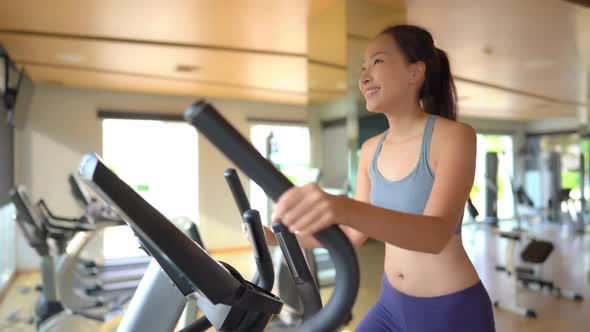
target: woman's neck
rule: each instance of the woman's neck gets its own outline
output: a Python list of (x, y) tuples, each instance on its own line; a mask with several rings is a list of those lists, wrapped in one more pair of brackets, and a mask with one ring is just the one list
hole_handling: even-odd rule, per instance
[(423, 125), (428, 115), (421, 107), (419, 103), (417, 102), (410, 105), (390, 109), (385, 114), (388, 121), (390, 130), (388, 131), (387, 140), (392, 142), (404, 140), (417, 134), (422, 133)]

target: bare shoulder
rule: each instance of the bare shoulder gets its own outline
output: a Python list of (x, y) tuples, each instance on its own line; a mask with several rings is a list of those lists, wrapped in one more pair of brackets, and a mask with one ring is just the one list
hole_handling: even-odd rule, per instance
[(469, 125), (462, 122), (450, 120), (442, 117), (437, 117), (437, 118), (433, 132), (433, 137), (435, 142), (452, 142), (461, 145), (466, 144), (468, 145), (475, 144), (476, 138), (476, 133), (474, 129)]
[(384, 133), (380, 133), (380, 134), (374, 136), (368, 139), (363, 143), (361, 147), (360, 160), (361, 163), (366, 162), (368, 162), (371, 158), (375, 151), (378, 143), (383, 134)]
[(361, 147), (361, 154), (365, 154), (372, 155), (376, 148), (378, 143), (381, 138), (383, 134), (384, 133), (379, 134), (371, 137), (364, 142)]
[(383, 133), (380, 133), (380, 134), (373, 136), (366, 140), (362, 145), (361, 149), (368, 150), (374, 150), (376, 147), (380, 138), (382, 137)]

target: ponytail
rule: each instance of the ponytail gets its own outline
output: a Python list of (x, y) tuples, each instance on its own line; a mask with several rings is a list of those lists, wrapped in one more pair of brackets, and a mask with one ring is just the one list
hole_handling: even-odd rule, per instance
[(386, 29), (380, 34), (385, 34), (389, 35), (394, 39), (405, 58), (408, 63), (415, 63), (421, 60), (425, 65), (425, 80), (419, 92), (419, 98), (424, 108), (427, 113), (434, 114), (452, 120), (456, 120), (457, 116), (456, 103), (456, 91), (450, 68), (450, 64), (446, 53), (442, 50), (434, 46), (434, 42), (430, 33), (426, 30), (420, 27), (409, 25), (397, 25)]

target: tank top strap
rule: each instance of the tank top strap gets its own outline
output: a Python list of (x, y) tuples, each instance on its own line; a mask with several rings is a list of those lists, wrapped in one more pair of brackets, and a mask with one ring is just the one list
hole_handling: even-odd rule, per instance
[(436, 116), (432, 114), (430, 114), (427, 120), (425, 127), (421, 146), (421, 150), (420, 163), (426, 164), (430, 170), (429, 163), (430, 147), (431, 143), (433, 128)]
[(385, 130), (381, 136), (381, 137), (379, 140), (373, 156), (372, 158), (371, 165), (372, 166), (370, 166), (373, 171), (376, 171), (376, 164), (377, 160), (382, 148), (383, 143), (387, 135), (388, 131), (389, 130)]

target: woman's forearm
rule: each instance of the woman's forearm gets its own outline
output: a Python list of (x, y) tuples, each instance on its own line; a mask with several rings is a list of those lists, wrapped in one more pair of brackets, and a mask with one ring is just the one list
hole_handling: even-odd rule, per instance
[(350, 210), (349, 214), (348, 225), (370, 237), (393, 245), (408, 250), (437, 254), (445, 248), (453, 233), (452, 223), (440, 217), (436, 217), (405, 213), (378, 207), (362, 202), (355, 201), (354, 208)]
[[(296, 236), (302, 248), (310, 249), (315, 248), (322, 248), (325, 246), (317, 240), (314, 236), (310, 235), (302, 235), (298, 234)], [(356, 248), (360, 247), (365, 241), (367, 237), (361, 236), (356, 236), (352, 233), (357, 233), (353, 229), (349, 229), (345, 226), (341, 226), (342, 231), (348, 238), (351, 241), (352, 245)]]

